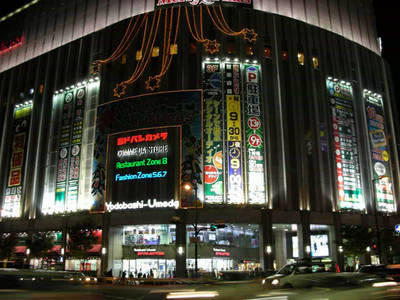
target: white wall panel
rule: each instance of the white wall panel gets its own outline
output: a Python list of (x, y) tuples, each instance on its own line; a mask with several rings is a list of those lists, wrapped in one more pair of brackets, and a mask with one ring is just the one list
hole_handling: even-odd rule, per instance
[(72, 41), (72, 35), (74, 22), (75, 10), (75, 3), (74, 1), (70, 1), (67, 5), (66, 16), (64, 27), (64, 31), (62, 37), (62, 43), (63, 45), (68, 43)]
[(98, 0), (97, 7), (97, 11), (95, 23), (95, 31), (97, 31), (105, 27), (106, 27), (107, 11), (107, 7), (108, 5), (107, 0)]
[(332, 27), (332, 31), (341, 35), (343, 34), (341, 21), (340, 14), (337, 1), (330, 0), (329, 3), (329, 8), (331, 23)]
[(277, 13), (281, 15), (290, 16), (292, 16), (292, 12), (291, 1), (289, 0), (280, 0), (278, 1), (277, 2)]
[(45, 34), (45, 39), (43, 47), (43, 51), (44, 53), (49, 51), (52, 50), (52, 44), (55, 34), (55, 16), (56, 12), (54, 11), (56, 10), (54, 7), (50, 13), (48, 13), (48, 17), (46, 29)]
[(119, 0), (112, 0), (114, 1), (109, 1), (108, 6), (109, 4), (106, 24), (106, 26), (108, 26), (115, 23), (119, 21)]
[(340, 15), (341, 19), (343, 32), (343, 36), (347, 38), (352, 40), (352, 32), (351, 28), (350, 17), (348, 9), (348, 1), (346, 0), (338, 0), (339, 6)]
[(349, 8), (350, 21), (352, 33), (353, 40), (357, 42), (357, 43), (361, 43), (361, 37), (359, 21), (358, 15), (359, 7), (359, 3), (354, 1), (350, 1), (349, 4)]
[(120, 3), (119, 20), (122, 20), (130, 17), (131, 15), (132, 4), (131, 0), (121, 0)]

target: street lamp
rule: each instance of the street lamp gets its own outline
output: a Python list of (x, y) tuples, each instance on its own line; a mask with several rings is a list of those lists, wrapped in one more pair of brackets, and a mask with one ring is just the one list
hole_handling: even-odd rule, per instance
[(377, 189), (376, 188), (376, 181), (378, 181), (384, 178), (388, 178), (388, 176), (382, 175), (384, 176), (379, 176), (376, 178), (372, 180), (373, 184), (373, 196), (372, 198), (374, 202), (374, 206), (375, 210), (374, 209), (375, 225), (376, 231), (377, 245), (377, 249), (376, 249), (380, 264), (381, 262), (381, 251), (380, 238), (380, 234), (378, 220), (378, 208), (376, 196)]

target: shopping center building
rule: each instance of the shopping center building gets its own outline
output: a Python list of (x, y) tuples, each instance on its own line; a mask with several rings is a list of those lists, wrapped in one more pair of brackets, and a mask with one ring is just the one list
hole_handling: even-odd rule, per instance
[[(57, 252), (66, 259), (65, 268), (76, 270), (82, 269), (81, 261), (68, 256), (68, 227), (90, 221), (100, 238), (90, 251), (89, 268), (100, 273), (112, 269), (114, 276), (123, 271), (165, 277), (191, 275), (195, 265), (195, 247), (197, 243), (199, 270), (211, 273), (223, 270), (247, 270), (279, 268), (286, 263), (303, 258), (343, 261), (340, 231), (342, 224), (392, 229), (399, 222), (399, 164), (396, 146), (397, 126), (392, 109), (394, 98), (389, 72), (381, 56), (371, 0), (204, 0), (200, 1), (168, 0), (74, 0), (68, 1), (36, 0), (0, 20), (1, 45), (0, 56), (0, 126), (2, 133), (0, 151), (0, 233), (54, 232), (58, 237)], [(22, 257), (27, 250), (22, 243), (16, 250)]]

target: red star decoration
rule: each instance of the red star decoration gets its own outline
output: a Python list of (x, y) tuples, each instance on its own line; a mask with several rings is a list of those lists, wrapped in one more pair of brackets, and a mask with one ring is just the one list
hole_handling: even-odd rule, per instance
[(257, 40), (258, 34), (253, 30), (255, 29), (250, 29), (246, 28), (242, 33), (243, 38), (249, 42), (254, 42)]
[(216, 41), (217, 40), (212, 40), (212, 41), (207, 39), (203, 44), (205, 48), (205, 51), (211, 54), (213, 54), (219, 52), (221, 44)]
[(118, 98), (119, 98), (123, 95), (124, 95), (126, 91), (126, 87), (127, 87), (125, 83), (124, 82), (122, 83), (117, 84), (113, 91), (114, 91), (114, 96)]
[(146, 89), (153, 91), (159, 88), (160, 81), (161, 81), (159, 76), (157, 75), (155, 76), (149, 76), (148, 80), (145, 82), (146, 86)]
[(100, 71), (101, 67), (101, 63), (100, 65), (99, 61), (94, 61), (91, 66), (91, 68), (90, 73), (93, 75), (97, 75)]

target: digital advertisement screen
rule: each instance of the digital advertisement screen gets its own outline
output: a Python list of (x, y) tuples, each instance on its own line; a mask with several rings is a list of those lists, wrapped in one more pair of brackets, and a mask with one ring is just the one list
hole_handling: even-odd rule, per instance
[(317, 235), (311, 235), (311, 256), (314, 257), (325, 257), (329, 256), (329, 241), (328, 234), (321, 234)]
[(117, 209), (162, 208), (179, 208), (179, 188), (181, 147), (180, 143), (181, 137), (181, 126), (165, 127), (130, 131), (109, 135), (107, 153), (108, 154), (107, 165), (106, 197), (107, 199), (106, 205), (108, 212)]

